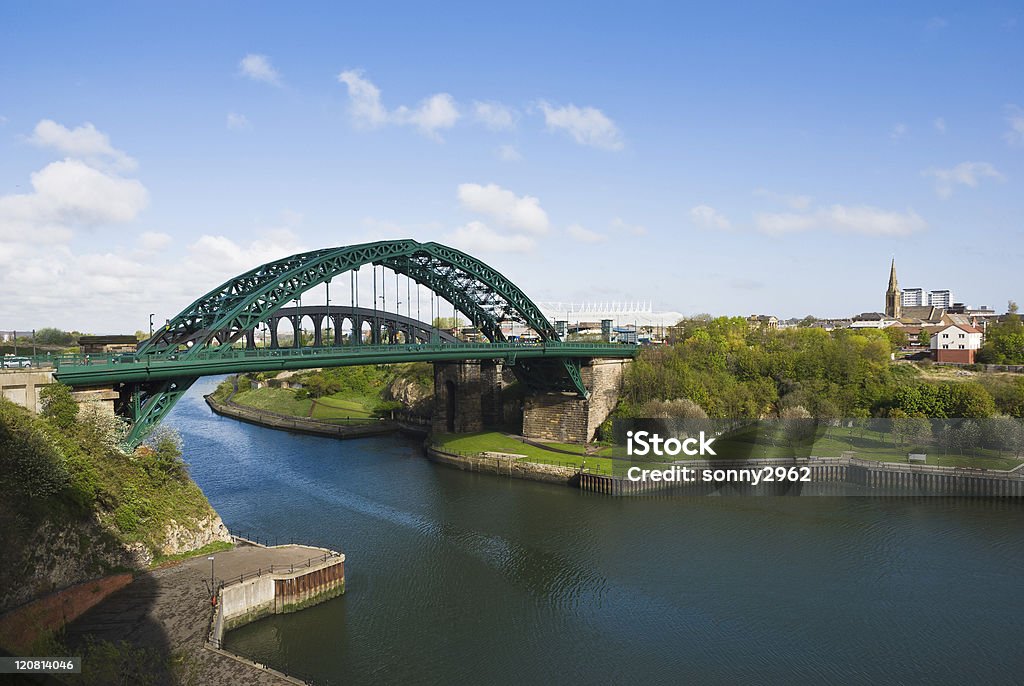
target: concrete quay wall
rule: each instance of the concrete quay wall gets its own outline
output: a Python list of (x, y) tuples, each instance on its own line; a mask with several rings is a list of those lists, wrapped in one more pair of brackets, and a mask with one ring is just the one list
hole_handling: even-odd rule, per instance
[(210, 642), (219, 647), (222, 643), (224, 633), (240, 626), (270, 615), (287, 613), (320, 603), (343, 594), (345, 589), (344, 554), (328, 551), (323, 558), (314, 559), (305, 564), (274, 567), (223, 585), (218, 591), (218, 601), (211, 629)]
[(467, 471), (479, 472), (509, 477), (564, 485), (568, 485), (578, 473), (578, 468), (528, 462), (515, 455), (504, 455), (497, 453), (485, 453), (466, 455), (444, 451), (428, 445), (425, 451), (427, 456), (431, 461)]

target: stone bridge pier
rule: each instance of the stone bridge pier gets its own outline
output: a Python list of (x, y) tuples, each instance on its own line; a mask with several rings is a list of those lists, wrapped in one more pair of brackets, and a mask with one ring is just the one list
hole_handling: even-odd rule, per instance
[(482, 431), (486, 427), (495, 427), (503, 424), (504, 412), (503, 391), (509, 384), (502, 363), (490, 360), (434, 363), (434, 407), (432, 421), (433, 433), (466, 433)]
[(510, 393), (508, 388), (514, 379), (510, 369), (493, 360), (434, 363), (434, 408), (432, 426), (434, 433), (466, 433), (507, 426), (507, 418), (516, 417), (522, 411), (521, 434), (528, 438), (573, 443), (586, 443), (593, 439), (600, 424), (606, 420), (617, 404), (626, 366), (632, 361), (625, 359), (591, 359), (581, 365), (581, 376), (591, 396), (586, 399), (567, 393), (540, 393), (532, 394)]

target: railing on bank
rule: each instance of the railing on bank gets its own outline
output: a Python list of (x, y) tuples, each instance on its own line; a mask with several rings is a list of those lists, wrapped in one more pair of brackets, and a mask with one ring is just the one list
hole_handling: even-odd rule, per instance
[(230, 584), (241, 583), (247, 579), (260, 578), (265, 574), (269, 575), (277, 573), (294, 573), (296, 569), (311, 568), (313, 562), (321, 563), (340, 556), (332, 553), (324, 553), (323, 555), (309, 558), (304, 562), (276, 565), (272, 565), (267, 568), (259, 568), (255, 571), (241, 574), (236, 577), (232, 577), (228, 579), (218, 580), (219, 590)]

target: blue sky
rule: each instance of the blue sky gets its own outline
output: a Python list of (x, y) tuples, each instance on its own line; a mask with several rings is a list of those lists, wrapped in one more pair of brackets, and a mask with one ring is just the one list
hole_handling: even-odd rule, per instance
[(1019, 4), (888, 3), (628, 4), (400, 4), (277, 6), (251, 3), (139, 4), (5, 3), (0, 8), (0, 286), (5, 294), (0, 329), (54, 325), (100, 331), (135, 331), (154, 310), (161, 321), (234, 273), (298, 250), (387, 238), (412, 237), (460, 246), (504, 271), (536, 300), (650, 300), (659, 308), (694, 313), (842, 316), (882, 307), (890, 257), (896, 257), (901, 285), (952, 289), (957, 300), (1003, 308), (1008, 298), (1021, 298), (1024, 192), (1024, 11)]

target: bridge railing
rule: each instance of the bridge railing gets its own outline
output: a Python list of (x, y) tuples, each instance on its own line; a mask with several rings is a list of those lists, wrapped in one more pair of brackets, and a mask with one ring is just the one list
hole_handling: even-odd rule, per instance
[[(506, 352), (518, 350), (578, 350), (584, 355), (595, 350), (620, 351), (628, 355), (638, 349), (635, 345), (611, 343), (551, 342), (467, 342), (458, 344), (448, 343), (388, 344), (381, 345), (353, 344), (341, 346), (331, 346), (292, 348), (265, 348), (247, 349), (235, 348), (213, 351), (202, 351), (188, 356), (189, 361), (243, 359), (285, 358), (327, 356), (340, 351), (352, 353), (439, 352), (475, 350), (492, 350)], [(53, 366), (58, 368), (64, 366), (135, 364), (159, 364), (177, 361), (177, 353), (172, 353), (165, 357), (138, 356), (133, 353), (102, 353), (98, 354), (73, 354), (38, 356), (31, 359), (34, 366)]]

